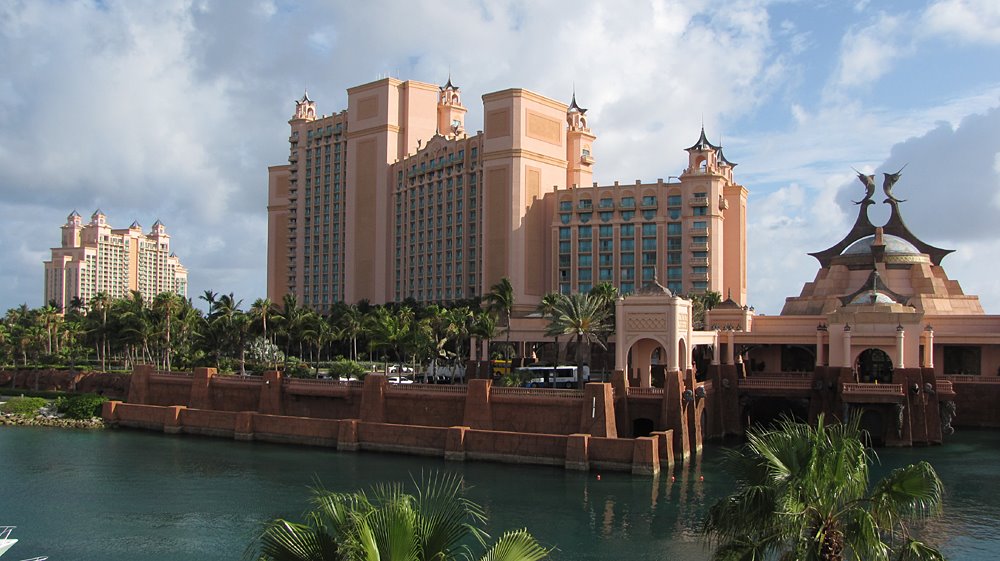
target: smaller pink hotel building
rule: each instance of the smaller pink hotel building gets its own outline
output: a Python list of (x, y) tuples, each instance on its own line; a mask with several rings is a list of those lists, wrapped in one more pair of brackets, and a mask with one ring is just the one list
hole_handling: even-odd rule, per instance
[(84, 307), (99, 292), (116, 299), (129, 297), (131, 291), (139, 291), (148, 303), (161, 292), (172, 292), (186, 298), (188, 290), (188, 272), (170, 248), (170, 238), (163, 223), (157, 220), (146, 234), (137, 222), (133, 222), (129, 228), (115, 229), (109, 225), (103, 212), (97, 209), (85, 225), (79, 213), (73, 210), (62, 227), (61, 246), (51, 249), (51, 258), (44, 262), (44, 303), (54, 302), (58, 309), (65, 310), (77, 299)]

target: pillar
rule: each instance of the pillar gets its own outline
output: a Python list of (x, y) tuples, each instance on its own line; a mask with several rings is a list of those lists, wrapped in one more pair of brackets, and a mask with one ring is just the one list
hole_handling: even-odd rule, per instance
[(616, 424), (612, 383), (586, 383), (585, 389), (583, 409), (581, 413), (579, 432), (599, 437), (618, 438)]
[(897, 354), (896, 363), (900, 369), (905, 368), (904, 353), (904, 329), (900, 324), (896, 330), (896, 356)]
[(466, 394), (463, 421), (464, 425), (474, 429), (487, 430), (493, 430), (492, 410), (490, 400), (490, 395), (492, 380), (488, 379), (473, 379), (468, 381), (468, 386)]
[(852, 368), (853, 366), (851, 358), (851, 328), (849, 324), (845, 324), (843, 342), (843, 352), (842, 367), (847, 368)]
[(189, 406), (194, 409), (212, 409), (211, 390), (211, 380), (216, 373), (216, 368), (199, 367), (194, 369), (189, 400)]
[(928, 325), (925, 329), (926, 341), (924, 351), (925, 354), (924, 359), (924, 368), (934, 369), (933, 356), (933, 348), (934, 332), (932, 326)]
[(143, 364), (145, 365), (137, 365), (133, 368), (133, 372), (129, 379), (129, 388), (127, 396), (127, 402), (134, 404), (148, 404), (149, 396), (149, 377), (153, 370), (153, 365)]
[(263, 414), (272, 415), (283, 415), (282, 384), (283, 373), (276, 371), (265, 371), (263, 377), (258, 404), (258, 411)]
[(377, 374), (371, 374), (365, 377), (362, 392), (362, 398), (360, 416), (362, 421), (369, 422), (380, 423), (384, 422), (385, 397), (385, 393), (387, 386), (387, 379), (385, 375)]
[(715, 336), (715, 341), (713, 347), (713, 356), (711, 361), (711, 365), (720, 365), (720, 360), (721, 348), (720, 350), (721, 343), (718, 331), (716, 331)]
[(567, 437), (566, 444), (566, 455), (564, 465), (565, 469), (580, 471), (589, 471), (589, 434), (572, 434)]
[(635, 439), (633, 445), (632, 472), (635, 475), (658, 475), (660, 471), (658, 440), (658, 436), (651, 436), (647, 437), (640, 437)]
[(735, 333), (730, 328), (727, 332), (727, 348), (726, 355), (725, 364), (734, 364)]
[(471, 427), (459, 426), (449, 427), (446, 438), (445, 454), (444, 459), (452, 461), (465, 461), (465, 445), (464, 441), (466, 432)]
[(817, 328), (816, 337), (816, 358), (815, 367), (822, 367), (825, 361), (824, 352), (824, 336), (826, 329), (821, 326)]

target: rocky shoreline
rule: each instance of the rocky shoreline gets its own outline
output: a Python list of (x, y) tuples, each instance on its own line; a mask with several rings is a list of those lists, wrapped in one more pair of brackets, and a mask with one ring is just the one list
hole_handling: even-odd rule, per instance
[(40, 415), (32, 417), (28, 417), (12, 414), (0, 414), (0, 426), (18, 426), (49, 427), (65, 428), (88, 429), (102, 429), (107, 427), (101, 418), (81, 419), (69, 419), (52, 416)]

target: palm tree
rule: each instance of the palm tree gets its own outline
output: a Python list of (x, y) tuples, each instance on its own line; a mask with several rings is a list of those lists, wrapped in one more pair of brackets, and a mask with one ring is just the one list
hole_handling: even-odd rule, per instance
[(584, 366), (590, 364), (591, 345), (596, 342), (601, 348), (605, 348), (602, 338), (610, 331), (609, 310), (602, 299), (592, 297), (586, 293), (575, 293), (568, 296), (562, 295), (557, 302), (547, 332), (550, 335), (564, 334), (574, 336), (576, 341), (575, 358), (578, 371), (578, 384), (581, 389), (586, 382), (583, 375)]
[[(101, 364), (101, 370), (106, 372), (107, 335), (108, 311), (111, 305), (111, 299), (108, 294), (102, 291), (95, 294), (91, 299), (89, 305), (89, 310), (87, 315), (88, 323), (95, 324), (90, 331), (96, 333), (98, 357)], [(92, 314), (94, 319), (91, 321)]]
[[(557, 292), (549, 292), (543, 296), (538, 307), (538, 311), (541, 315), (543, 319), (548, 318), (553, 318), (556, 310), (556, 306), (562, 296)], [(553, 365), (560, 365), (560, 356), (559, 335), (555, 333), (554, 338), (555, 355)]]
[[(313, 489), (313, 510), (307, 513), (305, 523), (295, 523), (280, 519), (272, 521), (244, 558), (262, 561), (376, 561), (380, 560), (431, 561), (454, 561), (474, 558), (469, 542), (485, 545), (488, 537), (484, 531), (486, 517), (483, 508), (462, 495), (463, 481), (457, 475), (433, 475), (422, 477), (415, 494), (407, 494), (399, 483), (374, 486), (370, 492), (335, 493), (320, 489)], [(524, 529), (506, 532), (479, 558), (483, 561), (538, 561), (547, 557), (548, 552)]]
[(153, 310), (159, 317), (162, 324), (161, 331), (163, 338), (164, 345), (163, 362), (164, 367), (167, 371), (171, 371), (171, 367), (172, 349), (171, 345), (172, 329), (172, 320), (181, 306), (181, 300), (179, 296), (172, 292), (167, 291), (159, 294), (154, 298), (152, 305)]
[(508, 277), (503, 277), (500, 281), (491, 286), (490, 290), (484, 297), (487, 306), (487, 310), (494, 314), (497, 318), (503, 318), (506, 334), (506, 341), (505, 356), (509, 357), (508, 353), (510, 349), (510, 322), (512, 310), (514, 303), (514, 294), (512, 285)]
[(267, 298), (258, 298), (252, 303), (250, 310), (251, 317), (255, 320), (259, 320), (262, 327), (262, 336), (265, 340), (268, 339), (267, 332), (268, 317), (272, 314), (274, 306), (271, 300)]
[(732, 452), (728, 459), (732, 474), (737, 482), (737, 492), (712, 506), (703, 527), (706, 536), (718, 545), (713, 560), (792, 559), (805, 561), (890, 560), (944, 560), (942, 553), (910, 536), (906, 521), (931, 513), (940, 505), (943, 485), (931, 465), (923, 462), (896, 469), (869, 489), (869, 465), (872, 460), (862, 441), (858, 420), (828, 426), (821, 415), (815, 427), (783, 418), (774, 428), (750, 429), (744, 448)]

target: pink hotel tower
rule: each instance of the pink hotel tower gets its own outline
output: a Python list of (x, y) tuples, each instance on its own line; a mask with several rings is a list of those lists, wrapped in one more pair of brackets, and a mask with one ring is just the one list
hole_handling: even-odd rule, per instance
[(702, 131), (677, 181), (604, 185), (591, 182), (595, 140), (585, 111), (574, 100), (568, 105), (524, 89), (509, 89), (483, 95), (484, 130), (468, 134), (460, 89), (449, 81), (443, 86), (387, 78), (348, 89), (348, 109), (329, 116), (317, 116), (315, 103), (306, 94), (297, 102), (290, 126), (288, 164), (269, 167), (267, 293), (274, 302), (291, 293), (302, 304), (324, 312), (336, 301), (384, 303), (412, 298), (421, 302), (446, 302), (480, 296), (504, 276), (510, 279), (515, 292), (515, 316), (533, 312), (544, 293), (586, 291), (600, 282), (611, 282), (625, 295), (655, 281), (680, 294), (716, 291), (743, 305), (746, 299), (746, 188), (733, 181), (733, 165)]

